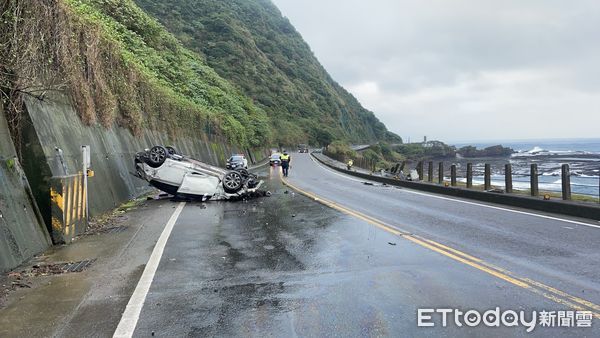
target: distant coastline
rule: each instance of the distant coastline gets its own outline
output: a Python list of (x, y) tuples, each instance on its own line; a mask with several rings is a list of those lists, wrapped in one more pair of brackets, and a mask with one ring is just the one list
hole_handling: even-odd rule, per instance
[(492, 167), (492, 176), (493, 184), (503, 185), (503, 164), (512, 163), (515, 188), (527, 189), (529, 181), (530, 164), (537, 163), (540, 176), (540, 189), (552, 191), (560, 191), (561, 187), (560, 169), (562, 164), (570, 164), (571, 180), (573, 192), (586, 195), (599, 196), (600, 172), (600, 138), (596, 139), (560, 139), (532, 140), (484, 142), (462, 143), (452, 143), (458, 149), (467, 146), (472, 146), (480, 149), (499, 144), (505, 147), (512, 148), (515, 152), (507, 157), (456, 159), (459, 167), (466, 166), (466, 162), (472, 162), (476, 173), (475, 182), (483, 181), (483, 163), (490, 163)]
[(600, 153), (600, 138), (589, 138), (585, 139), (581, 138), (575, 138), (571, 139), (540, 139), (518, 140), (501, 140), (485, 141), (459, 142), (447, 143), (459, 148), (466, 146), (474, 146), (478, 148), (483, 148), (495, 145), (501, 144), (502, 146), (511, 148), (518, 152), (525, 152), (538, 148), (550, 151), (576, 151), (594, 153)]

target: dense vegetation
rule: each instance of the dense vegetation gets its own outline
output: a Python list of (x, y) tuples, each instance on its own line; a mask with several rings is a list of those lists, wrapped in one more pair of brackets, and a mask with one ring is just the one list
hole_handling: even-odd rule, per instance
[[(154, 19), (143, 11), (131, 0), (65, 0), (27, 1), (9, 0), (2, 5), (3, 26), (0, 36), (2, 63), (1, 84), (4, 101), (9, 101), (13, 117), (18, 116), (19, 104), (18, 96), (24, 93), (41, 98), (43, 93), (49, 90), (58, 90), (70, 93), (83, 121), (89, 124), (99, 122), (108, 127), (116, 122), (131, 129), (136, 134), (144, 127), (168, 131), (170, 135), (206, 133), (225, 136), (230, 142), (244, 146), (261, 146), (272, 139), (267, 115), (249, 99), (211, 69), (200, 56), (184, 48), (179, 41)], [(18, 126), (13, 126), (13, 134), (18, 133)]]
[(340, 141), (334, 141), (324, 149), (324, 154), (339, 161), (346, 163), (350, 159), (354, 160), (354, 165), (360, 167), (372, 170), (389, 169), (395, 164), (406, 159), (404, 156), (393, 150), (392, 146), (385, 142), (379, 142), (370, 146), (368, 149), (360, 151), (354, 151), (347, 143)]
[(331, 79), (297, 32), (270, 1), (254, 0), (212, 1), (178, 0), (174, 1), (142, 0), (136, 1), (163, 22), (175, 35), (169, 32), (161, 23), (132, 0), (51, 0), (37, 1), (5, 0), (0, 7), (3, 24), (0, 30), (0, 89), (9, 120), (12, 135), (18, 143), (24, 96), (29, 95), (44, 100), (51, 91), (67, 92), (72, 99), (82, 120), (89, 125), (99, 123), (107, 127), (117, 124), (128, 128), (136, 135), (144, 128), (166, 131), (171, 136), (208, 134), (226, 137), (229, 142), (246, 147), (256, 147), (274, 144), (308, 143), (326, 145), (335, 140), (358, 142), (385, 140), (400, 141), (370, 112), (361, 107), (357, 100)]
[(513, 149), (497, 145), (481, 149), (471, 146), (464, 146), (457, 150), (455, 146), (448, 145), (440, 141), (431, 141), (424, 143), (396, 144), (392, 145), (385, 142), (379, 142), (370, 146), (367, 150), (354, 151), (348, 143), (341, 141), (333, 141), (324, 151), (325, 154), (339, 161), (346, 162), (350, 159), (354, 160), (355, 165), (374, 170), (385, 169), (391, 168), (394, 164), (404, 160), (413, 161), (452, 159), (457, 157), (457, 155), (467, 158), (496, 157), (504, 157), (514, 153)]
[(426, 143), (414, 143), (395, 145), (394, 150), (409, 159), (419, 160), (439, 158), (452, 158), (456, 156), (456, 148), (439, 141), (430, 141)]
[(467, 158), (496, 157), (501, 157), (510, 156), (514, 151), (513, 149), (499, 145), (492, 146), (482, 149), (478, 149), (473, 146), (465, 146), (458, 149), (454, 146), (451, 146), (439, 141), (430, 141), (426, 143), (414, 143), (397, 145), (393, 147), (393, 150), (409, 159), (419, 160), (430, 159), (453, 158), (457, 155)]
[(363, 108), (356, 99), (332, 79), (318, 61), (300, 35), (289, 22), (269, 0), (134, 0), (144, 9), (156, 17), (189, 48), (205, 56), (206, 62), (223, 77), (229, 80), (253, 100), (256, 105), (269, 114), (279, 143), (309, 143), (325, 145), (335, 139), (343, 139), (352, 142), (362, 142), (384, 140), (399, 142), (399, 137), (387, 131), (386, 127), (369, 111)]

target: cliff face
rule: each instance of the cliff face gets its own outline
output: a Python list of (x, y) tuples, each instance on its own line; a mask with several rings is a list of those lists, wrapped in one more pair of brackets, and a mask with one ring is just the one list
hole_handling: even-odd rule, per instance
[(254, 103), (267, 112), (278, 135), (285, 135), (297, 141), (307, 138), (314, 143), (327, 143), (331, 138), (360, 143), (379, 140), (400, 141), (399, 137), (387, 131), (386, 127), (369, 111), (362, 107), (356, 99), (332, 79), (313, 54), (310, 48), (291, 24), (269, 0), (135, 0), (142, 8), (155, 17), (187, 47), (203, 55), (207, 63), (223, 77), (232, 82), (248, 96), (252, 98)]

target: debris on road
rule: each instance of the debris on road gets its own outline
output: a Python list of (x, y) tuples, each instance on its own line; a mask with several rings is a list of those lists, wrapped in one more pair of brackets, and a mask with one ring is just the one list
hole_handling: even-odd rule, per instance
[(31, 285), (27, 284), (23, 282), (17, 281), (15, 281), (11, 283), (13, 289), (18, 288), (31, 288)]
[(388, 242), (389, 245), (396, 246), (396, 243), (394, 242)]

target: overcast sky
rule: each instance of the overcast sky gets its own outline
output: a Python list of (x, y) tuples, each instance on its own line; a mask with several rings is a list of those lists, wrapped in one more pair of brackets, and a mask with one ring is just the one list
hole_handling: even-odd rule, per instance
[(506, 0), (437, 1), (371, 0), (272, 0), (302, 35), (331, 76), (353, 94), (367, 108), (373, 111), (391, 130), (406, 139), (419, 140), (424, 136), (449, 142), (543, 138), (571, 138), (600, 137), (600, 1)]

